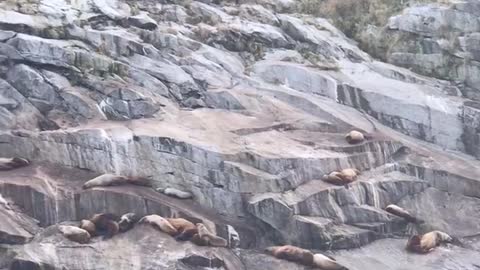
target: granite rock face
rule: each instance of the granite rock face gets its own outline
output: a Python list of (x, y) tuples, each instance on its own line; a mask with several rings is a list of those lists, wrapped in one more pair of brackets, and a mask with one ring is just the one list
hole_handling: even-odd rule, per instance
[[(373, 59), (327, 20), (297, 13), (293, 1), (260, 1), (241, 3), (206, 1), (95, 0), (91, 1), (1, 1), (0, 6), (0, 157), (19, 156), (31, 160), (30, 166), (0, 173), (0, 269), (301, 269), (307, 267), (275, 259), (260, 252), (266, 245), (292, 244), (332, 255), (351, 269), (458, 269), (474, 269), (480, 264), (478, 250), (480, 182), (479, 144), (480, 106), (458, 83), (415, 74), (385, 54), (387, 64)], [(73, 224), (98, 212), (149, 214), (184, 218), (205, 224), (211, 231), (228, 240), (229, 248), (200, 247), (178, 241), (143, 224), (107, 240), (96, 238), (84, 245), (69, 242), (58, 231), (58, 224)], [(387, 33), (417, 31), (435, 37), (453, 17), (460, 18), (451, 29), (470, 29), (472, 34), (463, 44), (474, 60), (476, 19), (464, 12), (476, 13), (475, 5), (429, 5), (424, 13), (416, 6), (391, 19)], [(434, 229), (444, 230), (464, 244), (443, 247), (429, 256), (410, 256), (402, 249), (408, 235)], [(83, 183), (105, 172), (150, 178), (152, 187), (126, 186), (81, 189)], [(347, 186), (335, 186), (320, 180), (325, 173), (352, 167), (362, 171), (357, 181)], [(383, 210), (394, 202), (424, 219), (422, 226), (413, 226)], [(154, 191), (167, 186), (192, 193), (194, 199), (178, 200)], [(353, 146), (345, 142), (345, 134), (354, 128), (369, 134), (368, 140)], [(418, 12), (426, 15), (436, 6), (440, 16), (429, 26), (416, 22)], [(410, 258), (405, 265), (395, 264), (401, 256)]]

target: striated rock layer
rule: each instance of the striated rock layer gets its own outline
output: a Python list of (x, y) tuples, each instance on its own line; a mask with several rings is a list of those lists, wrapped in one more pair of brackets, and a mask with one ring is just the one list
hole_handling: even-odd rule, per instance
[[(462, 86), (452, 82), (423, 76), (406, 69), (375, 60), (326, 20), (296, 13), (291, 1), (258, 1), (254, 3), (239, 3), (202, 1), (60, 0), (10, 1), (0, 1), (0, 157), (18, 156), (32, 160), (30, 166), (0, 173), (0, 269), (307, 269), (302, 266), (262, 254), (262, 248), (276, 244), (291, 244), (329, 254), (351, 269), (477, 269), (479, 264), (480, 169), (477, 133), (480, 108)], [(211, 231), (228, 240), (229, 248), (198, 247), (188, 242), (180, 242), (145, 225), (107, 240), (96, 238), (83, 246), (67, 240), (58, 232), (58, 224), (73, 224), (98, 212), (150, 214), (186, 218), (194, 222), (203, 222)], [(418, 256), (407, 254), (403, 247), (409, 234), (433, 230), (442, 230), (459, 239), (460, 244), (440, 248), (430, 255)], [(84, 182), (103, 173), (112, 173), (151, 178), (152, 187), (129, 186), (81, 188)], [(321, 181), (322, 175), (346, 168), (356, 168), (363, 173), (349, 186), (337, 186)], [(416, 227), (384, 211), (388, 204), (398, 204), (426, 222)], [(392, 30), (407, 31), (406, 25), (417, 24), (409, 16), (419, 7), (413, 7), (391, 20)], [(192, 193), (193, 199), (179, 200), (154, 191), (167, 186)], [(368, 133), (369, 140), (355, 145), (346, 143), (345, 134), (353, 129)], [(477, 19), (459, 15), (459, 28), (476, 29)], [(457, 5), (438, 5), (443, 12), (450, 14)], [(428, 30), (435, 34), (441, 25)]]

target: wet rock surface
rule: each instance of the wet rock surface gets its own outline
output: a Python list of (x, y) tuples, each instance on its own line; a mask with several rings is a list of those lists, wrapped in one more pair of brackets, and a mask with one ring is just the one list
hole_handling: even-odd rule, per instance
[[(477, 269), (480, 264), (479, 253), (480, 148), (478, 144), (479, 105), (475, 101), (475, 84), (469, 84), (471, 91), (456, 83), (419, 75), (407, 69), (373, 59), (325, 19), (295, 13), (295, 4), (290, 1), (258, 1), (251, 3), (180, 1), (169, 2), (104, 0), (84, 1), (0, 1), (0, 157), (28, 157), (32, 165), (0, 173), (0, 269), (308, 269), (303, 266), (266, 256), (261, 250), (268, 245), (291, 244), (331, 255), (350, 269)], [(137, 225), (134, 229), (106, 240), (96, 237), (88, 245), (68, 241), (58, 230), (58, 224), (74, 225), (98, 212), (152, 214), (204, 223), (210, 231), (228, 240), (229, 248), (198, 247), (189, 242), (179, 242), (147, 225)], [(436, 40), (438, 32), (468, 29), (462, 47), (475, 60), (476, 6), (471, 0), (455, 4), (412, 7), (390, 21), (388, 33), (401, 37), (395, 45), (411, 40), (404, 32), (417, 32)], [(463, 244), (444, 246), (425, 256), (409, 254), (403, 249), (407, 238), (412, 234), (436, 229), (444, 230)], [(105, 172), (151, 178), (152, 187), (124, 186), (82, 189), (83, 183)], [(321, 181), (323, 174), (354, 167), (362, 172), (356, 181), (346, 186), (337, 186)], [(388, 204), (398, 204), (426, 222), (415, 227), (383, 210)], [(345, 141), (345, 134), (354, 128), (369, 134), (368, 140), (352, 146)], [(193, 199), (181, 200), (154, 191), (168, 187), (192, 193)], [(418, 23), (416, 13), (436, 18), (427, 25)], [(411, 61), (401, 63), (386, 55), (384, 61), (403, 66), (413, 65)], [(453, 17), (463, 18), (446, 30), (442, 26)]]

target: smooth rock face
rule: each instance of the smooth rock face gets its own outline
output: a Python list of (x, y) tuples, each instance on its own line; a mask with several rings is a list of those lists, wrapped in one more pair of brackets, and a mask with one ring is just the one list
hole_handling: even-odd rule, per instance
[[(302, 270), (308, 267), (274, 258), (260, 252), (265, 246), (290, 244), (330, 254), (350, 269), (475, 269), (480, 263), (478, 233), (480, 186), (480, 139), (479, 135), (480, 107), (476, 95), (476, 62), (479, 58), (478, 5), (471, 1), (413, 6), (391, 19), (385, 29), (370, 28), (370, 46), (364, 48), (389, 63), (376, 61), (325, 19), (295, 13), (298, 2), (285, 0), (242, 3), (207, 1), (177, 1), (173, 2), (108, 0), (78, 1), (21, 0), (0, 2), (0, 157), (20, 157), (30, 159), (32, 165), (0, 174), (0, 269), (283, 269)], [(198, 247), (189, 242), (179, 242), (147, 225), (137, 225), (134, 229), (107, 240), (95, 238), (86, 246), (69, 241), (58, 232), (58, 224), (73, 226), (101, 211), (121, 215), (132, 211), (140, 217), (149, 214), (185, 218), (194, 223), (202, 222), (214, 233), (229, 241), (229, 248)], [(446, 245), (425, 256), (407, 254), (403, 246), (410, 235), (435, 229), (442, 230), (459, 239), (463, 246)], [(81, 188), (84, 182), (106, 172), (151, 179), (152, 187), (132, 186)], [(362, 171), (357, 180), (346, 186), (334, 186), (321, 180), (323, 175), (350, 167)], [(383, 210), (388, 204), (398, 204), (426, 222), (417, 227)], [(165, 186), (193, 194), (191, 199), (179, 200), (154, 191)], [(367, 141), (349, 145), (344, 136), (353, 129), (366, 133)], [(422, 76), (391, 63), (444, 79), (452, 66), (461, 83)], [(385, 40), (397, 41), (385, 47)]]

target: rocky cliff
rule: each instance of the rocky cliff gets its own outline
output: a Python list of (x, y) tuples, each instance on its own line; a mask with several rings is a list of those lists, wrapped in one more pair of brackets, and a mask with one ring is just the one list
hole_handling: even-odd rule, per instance
[[(306, 269), (299, 265), (279, 260), (261, 253), (264, 247), (275, 244), (292, 244), (331, 255), (351, 269), (477, 269), (480, 265), (480, 181), (479, 121), (477, 48), (475, 38), (480, 28), (478, 0), (394, 7), (385, 14), (388, 25), (355, 29), (355, 36), (372, 57), (326, 19), (305, 14), (305, 4), (287, 0), (265, 0), (238, 2), (162, 0), (5, 0), (0, 2), (0, 157), (19, 156), (33, 161), (30, 166), (0, 173), (0, 269)], [(201, 221), (217, 234), (229, 240), (231, 248), (200, 247), (177, 241), (143, 224), (107, 240), (96, 239), (84, 246), (67, 240), (58, 231), (57, 224), (70, 224), (99, 212), (151, 214)], [(425, 256), (407, 254), (403, 248), (409, 234), (438, 228), (459, 239), (461, 244), (444, 246)], [(127, 186), (81, 189), (82, 183), (104, 172), (150, 177), (154, 188)], [(363, 171), (358, 180), (347, 187), (331, 185), (321, 180), (323, 174), (350, 167)], [(423, 226), (412, 226), (382, 209), (395, 202), (425, 220)], [(193, 193), (192, 200), (175, 199), (156, 192), (155, 188), (173, 187)], [(347, 143), (343, 136), (353, 128), (371, 134), (371, 139), (355, 146)], [(237, 246), (232, 243), (235, 233), (241, 238)]]

